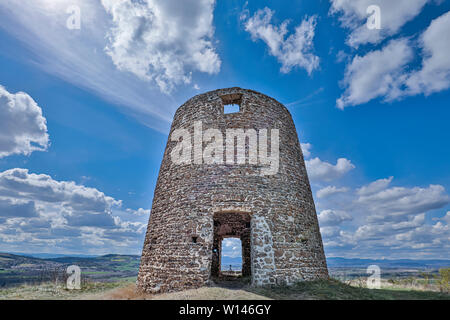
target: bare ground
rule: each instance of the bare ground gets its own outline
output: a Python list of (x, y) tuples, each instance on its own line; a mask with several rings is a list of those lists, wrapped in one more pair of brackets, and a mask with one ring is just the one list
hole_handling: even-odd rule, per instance
[(197, 289), (192, 289), (179, 292), (156, 294), (141, 294), (136, 292), (136, 288), (134, 284), (131, 284), (126, 286), (114, 289), (101, 293), (79, 297), (82, 299), (107, 300), (127, 300), (131, 299), (133, 300), (137, 299), (156, 300), (268, 300), (270, 298), (240, 289), (234, 289), (219, 287), (204, 287)]

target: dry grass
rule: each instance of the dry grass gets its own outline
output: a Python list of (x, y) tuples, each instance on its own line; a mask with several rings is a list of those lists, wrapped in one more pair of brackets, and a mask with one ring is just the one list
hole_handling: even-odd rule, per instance
[(39, 285), (28, 285), (0, 290), (0, 300), (22, 299), (27, 300), (47, 299), (54, 300), (162, 300), (234, 300), (299, 299), (353, 300), (358, 299), (368, 300), (429, 299), (450, 299), (450, 295), (416, 288), (407, 288), (403, 286), (383, 283), (382, 289), (373, 290), (358, 286), (348, 284), (331, 279), (308, 282), (301, 282), (289, 287), (283, 286), (255, 288), (244, 283), (239, 287), (222, 286), (206, 287), (179, 292), (158, 294), (145, 294), (137, 293), (135, 284), (133, 280), (105, 283), (96, 282), (84, 284), (81, 290), (66, 290), (63, 286), (52, 283), (46, 283)]
[(217, 287), (204, 287), (197, 289), (186, 290), (181, 292), (166, 293), (160, 294), (144, 294), (136, 292), (136, 288), (134, 284), (129, 284), (129, 285), (107, 291), (102, 293), (85, 296), (82, 299), (107, 300), (136, 300), (140, 299), (151, 300), (268, 300), (270, 298), (240, 289), (232, 289)]
[(86, 296), (106, 292), (118, 286), (124, 286), (129, 284), (129, 282), (115, 283), (109, 283), (93, 282), (84, 284), (81, 290), (67, 290), (63, 284), (55, 284), (53, 281), (36, 285), (26, 284), (20, 286), (0, 289), (0, 300), (71, 300), (82, 299)]

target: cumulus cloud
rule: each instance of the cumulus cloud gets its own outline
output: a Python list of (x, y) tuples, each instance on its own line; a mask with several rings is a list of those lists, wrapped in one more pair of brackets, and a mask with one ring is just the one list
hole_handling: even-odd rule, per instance
[(445, 223), (450, 225), (450, 211), (448, 211), (444, 217), (442, 219)]
[(102, 253), (134, 250), (138, 252), (142, 243), (149, 211), (141, 208), (137, 210), (127, 209), (122, 209), (122, 202), (106, 195), (97, 189), (84, 186), (68, 181), (56, 181), (50, 175), (30, 173), (27, 169), (15, 168), (0, 173), (0, 218), (3, 222), (0, 226), (0, 241), (3, 245), (1, 250), (23, 251), (24, 246), (31, 250), (46, 251), (50, 246), (53, 251), (65, 252), (83, 250)]
[(9, 170), (0, 173), (0, 196), (4, 196), (19, 199), (26, 199), (51, 203), (58, 203), (63, 204), (64, 209), (74, 212), (106, 212), (110, 210), (112, 206), (120, 206), (121, 202), (107, 196), (96, 189), (78, 185), (74, 182), (56, 181), (49, 176), (44, 174), (39, 174), (29, 173), (27, 169), (16, 168)]
[(198, 71), (213, 74), (219, 72), (221, 63), (220, 59), (215, 51), (212, 41), (214, 30), (212, 23), (215, 0), (190, 0), (186, 1), (168, 0), (164, 1), (150, 0), (141, 1), (125, 0), (102, 0), (103, 5), (112, 18), (114, 26), (109, 34), (110, 43), (106, 49), (116, 66), (121, 70), (128, 71), (145, 80), (155, 81), (163, 92), (169, 92), (178, 84), (191, 82), (191, 71)]
[(381, 97), (388, 101), (398, 98), (401, 94), (402, 87), (406, 79), (405, 70), (406, 66), (414, 57), (413, 52), (408, 39), (391, 40), (392, 41), (382, 49), (370, 52), (364, 56), (356, 56), (346, 68), (343, 84), (346, 89), (342, 96), (337, 101), (337, 107), (342, 109), (348, 106), (352, 106), (362, 104), (376, 98)]
[(387, 237), (394, 235), (398, 238), (401, 233), (422, 226), (425, 220), (425, 214), (422, 213), (405, 219), (394, 223), (378, 223), (368, 224), (361, 226), (356, 230), (355, 235), (356, 240), (378, 239), (381, 240)]
[(423, 93), (427, 95), (450, 88), (450, 57), (448, 53), (450, 50), (450, 38), (448, 35), (450, 28), (450, 12), (447, 13), (434, 20), (427, 29), (420, 37), (419, 44), (422, 48), (424, 55), (421, 69), (411, 73), (406, 81), (407, 90), (406, 95), (414, 95)]
[[(353, 194), (353, 199), (345, 199), (351, 204), (342, 209), (338, 206), (331, 210), (322, 210), (319, 216), (326, 250), (335, 254), (346, 254), (350, 252), (357, 254), (370, 254), (375, 257), (380, 255), (387, 256), (409, 256), (413, 251), (415, 257), (442, 257), (449, 250), (450, 228), (450, 213), (430, 223), (427, 217), (430, 211), (442, 208), (450, 203), (450, 199), (444, 187), (439, 185), (431, 185), (427, 187), (408, 187), (391, 186), (393, 177), (385, 179), (380, 179), (357, 189)], [(346, 221), (345, 228), (342, 222)], [(341, 216), (343, 212), (348, 215)]]
[(309, 143), (301, 143), (301, 147), (303, 154), (303, 155), (305, 158), (309, 158), (311, 155), (311, 151), (310, 151), (312, 147), (313, 146)]
[(26, 201), (14, 199), (0, 199), (0, 218), (11, 217), (32, 217), (37, 215), (35, 204), (33, 201)]
[(126, 209), (126, 212), (139, 216), (146, 216), (148, 217), (150, 215), (151, 211), (152, 210), (148, 209), (139, 208), (138, 210)]
[[(351, 32), (347, 40), (348, 44), (353, 47), (368, 43), (378, 43), (386, 37), (396, 34), (404, 24), (411, 20), (419, 14), (425, 5), (434, 0), (398, 0), (394, 1), (388, 0), (330, 0), (331, 3), (330, 14), (339, 16), (340, 23), (345, 28), (349, 29)], [(368, 7), (372, 5), (377, 5), (381, 11), (381, 30), (367, 28), (366, 22), (369, 15), (367, 12)]]
[(227, 238), (223, 240), (222, 245), (222, 254), (227, 257), (234, 258), (240, 257), (242, 254), (242, 247), (241, 240), (236, 238)]
[(325, 198), (335, 194), (347, 192), (349, 189), (350, 188), (343, 187), (339, 188), (335, 186), (327, 186), (317, 191), (316, 194), (318, 198)]
[(42, 109), (38, 105), (29, 95), (23, 92), (19, 92), (14, 94), (7, 91), (4, 87), (0, 85), (0, 158), (14, 154), (21, 154), (28, 155), (35, 151), (46, 151), (49, 145), (49, 137), (47, 131), (46, 120), (42, 113)]
[[(403, 38), (390, 41), (387, 45), (379, 50), (371, 51), (363, 56), (357, 56), (347, 65), (345, 75), (342, 83), (345, 89), (344, 93), (337, 101), (337, 107), (342, 109), (348, 106), (360, 105), (377, 98), (387, 101), (398, 100), (408, 96), (423, 94), (427, 95), (450, 88), (450, 58), (446, 53), (450, 48), (450, 40), (447, 34), (450, 27), (450, 11), (431, 22), (430, 26), (423, 32), (417, 41)], [(415, 56), (413, 48), (419, 45), (422, 49), (422, 61), (419, 69), (412, 69), (411, 64)]]
[(385, 189), (389, 186), (393, 179), (392, 175), (391, 177), (384, 179), (380, 179), (373, 182), (365, 186), (363, 186), (357, 190), (357, 194), (361, 196), (365, 196), (372, 195), (381, 191)]
[(318, 216), (319, 221), (321, 226), (330, 226), (338, 225), (345, 221), (352, 220), (352, 217), (347, 213), (343, 211), (335, 210), (322, 210)]
[(343, 158), (338, 159), (336, 165), (331, 164), (320, 159), (316, 157), (316, 158), (309, 160), (305, 162), (309, 178), (314, 182), (321, 181), (330, 181), (338, 179), (351, 170), (355, 168), (355, 167), (350, 160)]
[[(371, 187), (370, 185), (358, 191), (358, 198), (354, 201), (359, 207), (364, 207), (366, 211), (370, 213), (369, 221), (399, 221), (406, 215), (418, 214), (442, 207), (450, 202), (450, 197), (447, 195), (444, 187), (440, 185), (431, 185), (427, 188), (417, 187), (410, 188), (402, 187), (391, 187), (390, 189), (386, 183), (384, 188), (372, 193), (367, 192)], [(384, 179), (373, 183), (383, 184), (387, 181)], [(361, 190), (366, 191), (361, 193)]]
[(327, 181), (338, 178), (355, 167), (348, 159), (341, 159), (335, 166), (316, 158), (306, 161), (308, 173), (311, 178), (313, 188), (318, 188), (316, 195), (319, 200), (316, 205), (322, 238), (327, 256), (364, 257), (410, 258), (412, 254), (416, 258), (447, 258), (450, 250), (450, 211), (436, 219), (436, 211), (445, 207), (450, 203), (450, 197), (444, 187), (440, 185), (418, 186), (409, 187), (393, 185), (394, 177), (379, 179), (358, 187), (337, 187), (333, 185), (322, 185)]
[(329, 244), (331, 240), (330, 239), (334, 238), (340, 234), (340, 228), (337, 226), (321, 226), (320, 229), (321, 235), (324, 241), (325, 246), (326, 245)]
[(245, 16), (241, 18), (245, 21), (245, 30), (249, 32), (253, 41), (261, 40), (265, 42), (269, 49), (269, 53), (276, 58), (282, 64), (281, 73), (289, 73), (293, 68), (298, 67), (305, 69), (310, 75), (319, 65), (319, 58), (313, 52), (313, 39), (315, 34), (316, 20), (315, 16), (306, 18), (295, 28), (295, 32), (290, 35), (286, 38), (288, 32), (287, 28), (289, 21), (283, 21), (279, 27), (270, 23), (275, 12), (266, 7), (257, 11), (253, 16), (249, 18)]

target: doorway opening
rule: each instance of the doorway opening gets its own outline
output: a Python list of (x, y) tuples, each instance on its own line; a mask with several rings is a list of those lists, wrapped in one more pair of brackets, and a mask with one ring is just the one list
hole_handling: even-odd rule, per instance
[[(211, 274), (212, 278), (239, 278), (251, 276), (251, 247), (250, 243), (251, 223), (251, 217), (249, 213), (227, 212), (214, 213), (214, 235)], [(229, 249), (227, 245), (234, 245), (234, 250), (239, 253), (239, 248), (235, 246), (238, 242), (234, 239), (240, 240), (241, 263), (240, 270), (238, 266), (235, 266), (233, 271), (233, 263), (231, 263), (231, 272), (229, 272), (230, 266), (228, 258), (224, 255), (224, 251)], [(231, 248), (233, 251), (233, 246)]]
[(238, 276), (242, 275), (242, 241), (238, 238), (223, 238), (221, 245), (221, 259), (220, 257), (221, 265), (221, 270), (220, 270), (223, 275), (234, 276)]

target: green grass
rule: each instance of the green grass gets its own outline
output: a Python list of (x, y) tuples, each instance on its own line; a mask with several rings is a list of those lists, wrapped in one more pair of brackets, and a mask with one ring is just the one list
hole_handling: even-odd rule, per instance
[(110, 281), (115, 282), (124, 282), (135, 283), (137, 279), (137, 277), (136, 276), (133, 276), (129, 277), (112, 277), (111, 276)]
[(431, 291), (421, 291), (406, 289), (397, 289), (393, 290), (389, 288), (377, 289), (373, 289), (361, 288), (348, 285), (336, 280), (320, 280), (309, 282), (301, 282), (289, 287), (285, 286), (279, 286), (259, 288), (249, 288), (248, 291), (275, 299), (308, 299), (331, 300), (450, 300), (450, 295)]
[(111, 272), (103, 271), (86, 271), (82, 273), (85, 275), (97, 275), (108, 274)]

